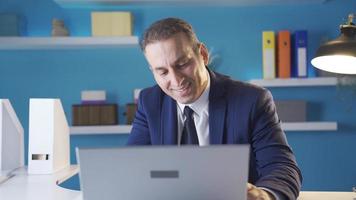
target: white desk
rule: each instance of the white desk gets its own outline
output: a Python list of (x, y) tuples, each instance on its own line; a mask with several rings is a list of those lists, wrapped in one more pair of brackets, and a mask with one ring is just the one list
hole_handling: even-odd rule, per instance
[(15, 176), (0, 184), (0, 200), (38, 200), (42, 199), (49, 200), (82, 200), (81, 192), (67, 189), (60, 187), (57, 185), (78, 172), (78, 168), (75, 166), (71, 166), (71, 167), (60, 171), (60, 172), (50, 175), (27, 175), (27, 168), (22, 168), (14, 172)]
[[(27, 168), (22, 168), (16, 171), (15, 172), (15, 176), (6, 181), (0, 185), (0, 200), (37, 200), (41, 199), (52, 200), (82, 200), (82, 196), (80, 191), (76, 191), (62, 188), (57, 185), (72, 176), (79, 172), (77, 166), (70, 166), (72, 167), (63, 170), (57, 173), (50, 175), (27, 175)], [(356, 193), (352, 192), (330, 192), (308, 191), (304, 191), (300, 193), (298, 200), (356, 200)]]

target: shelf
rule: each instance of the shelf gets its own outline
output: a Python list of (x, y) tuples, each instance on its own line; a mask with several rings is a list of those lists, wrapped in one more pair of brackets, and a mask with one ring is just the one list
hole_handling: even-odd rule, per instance
[(276, 5), (299, 4), (319, 4), (324, 3), (328, 0), (53, 0), (58, 4), (64, 7), (71, 6), (109, 5), (170, 5), (175, 4), (173, 5), (180, 4), (186, 6), (188, 2), (190, 5), (222, 5), (222, 6), (226, 5), (235, 6), (245, 6), (268, 5)]
[(285, 131), (337, 131), (337, 122), (289, 122), (283, 123), (282, 121), (282, 129)]
[[(112, 126), (74, 126), (70, 127), (70, 134), (73, 135), (85, 135), (106, 134), (129, 134), (131, 131), (132, 126), (130, 125), (114, 125)], [(336, 131), (337, 129), (337, 122), (289, 122), (287, 123), (282, 123), (282, 129), (285, 131)]]
[(71, 126), (70, 129), (70, 134), (73, 135), (86, 135), (105, 134), (129, 134), (131, 131), (132, 126), (130, 125), (108, 125), (106, 126)]
[(39, 49), (69, 49), (92, 48), (98, 48), (123, 47), (138, 46), (138, 36), (128, 36), (126, 37), (0, 37), (0, 50), (11, 50), (32, 49), (30, 50)]
[(280, 79), (269, 79), (271, 80), (263, 79), (256, 79), (248, 81), (250, 82), (250, 83), (264, 87), (295, 87), (324, 86), (333, 86), (337, 85), (338, 81), (336, 77), (318, 77), (316, 78), (300, 78)]

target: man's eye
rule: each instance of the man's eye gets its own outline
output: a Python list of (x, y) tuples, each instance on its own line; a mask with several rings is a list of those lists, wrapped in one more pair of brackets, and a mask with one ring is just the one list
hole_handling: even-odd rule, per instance
[(179, 66), (177, 67), (181, 68), (185, 66), (186, 64), (187, 63), (182, 63), (177, 65)]
[(177, 66), (178, 68), (182, 68), (186, 67), (189, 63), (189, 61), (181, 63), (180, 62)]
[(166, 71), (162, 71), (164, 72), (159, 72), (159, 75), (162, 76), (167, 75), (168, 72)]

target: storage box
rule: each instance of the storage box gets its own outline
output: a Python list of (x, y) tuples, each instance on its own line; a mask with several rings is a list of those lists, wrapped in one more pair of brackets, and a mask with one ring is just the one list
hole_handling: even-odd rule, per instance
[(302, 122), (306, 121), (306, 115), (307, 105), (306, 101), (298, 100), (277, 100), (279, 101), (275, 101), (275, 103), (277, 111), (279, 117), (282, 122)]
[(92, 30), (92, 36), (131, 36), (133, 32), (133, 18), (131, 12), (92, 12), (91, 14)]
[(132, 124), (132, 123), (134, 119), (137, 108), (137, 104), (133, 103), (130, 103), (126, 104), (126, 113), (125, 113), (127, 121), (126, 124), (130, 124), (128, 125)]
[(73, 105), (72, 108), (72, 125), (75, 126), (96, 125), (114, 125), (118, 124), (117, 104), (92, 105), (85, 105), (81, 104), (79, 105)]
[(25, 31), (25, 23), (23, 19), (19, 16), (15, 14), (6, 14), (2, 13), (4, 14), (0, 14), (0, 36), (19, 36), (24, 35)]

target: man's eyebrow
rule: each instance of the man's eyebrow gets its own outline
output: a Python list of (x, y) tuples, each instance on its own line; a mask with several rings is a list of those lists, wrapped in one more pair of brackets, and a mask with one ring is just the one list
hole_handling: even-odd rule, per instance
[(174, 63), (174, 65), (175, 65), (182, 61), (183, 60), (187, 59), (189, 57), (186, 55), (180, 55), (182, 56), (178, 57)]
[[(172, 65), (176, 65), (183, 60), (188, 58), (188, 56), (186, 55), (182, 55), (172, 63), (174, 64)], [(165, 70), (167, 68), (162, 66), (157, 67), (153, 67), (151, 66), (149, 67), (155, 71)]]
[(151, 67), (152, 69), (156, 71), (165, 70), (165, 67)]

